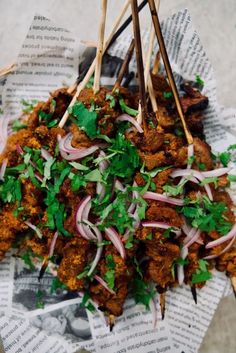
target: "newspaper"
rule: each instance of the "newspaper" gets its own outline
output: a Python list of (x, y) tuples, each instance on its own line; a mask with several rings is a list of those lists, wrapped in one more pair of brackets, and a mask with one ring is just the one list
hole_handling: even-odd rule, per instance
[[(197, 352), (215, 311), (221, 298), (230, 293), (230, 285), (225, 275), (215, 271), (214, 276), (203, 289), (198, 291), (198, 304), (194, 303), (190, 290), (186, 285), (169, 291), (166, 296), (166, 318), (162, 322), (159, 309), (157, 327), (153, 327), (152, 314), (141, 305), (136, 305), (131, 298), (126, 301), (123, 315), (117, 319), (114, 329), (111, 333), (100, 314), (91, 313), (80, 306), (81, 300), (80, 295), (68, 293), (64, 288), (52, 293), (51, 287), (55, 270), (47, 271), (40, 284), (37, 279), (38, 274), (37, 263), (33, 269), (23, 263), (21, 259), (11, 257), (10, 253), (0, 265), (0, 332), (6, 352), (42, 353), (73, 352), (83, 348), (90, 352), (121, 353), (125, 352), (144, 353), (165, 352), (170, 353)], [(29, 100), (46, 100), (49, 92), (62, 86), (71, 84), (78, 75), (79, 59), (86, 60), (86, 54), (71, 33), (40, 15), (36, 15), (30, 28), (19, 55), (17, 69), (4, 80), (0, 82), (0, 99), (4, 113), (0, 118), (0, 127), (3, 132), (0, 143), (2, 149), (9, 130), (8, 123), (20, 115), (22, 99)], [(210, 103), (205, 115), (204, 123), (207, 139), (214, 149), (220, 151), (233, 142), (236, 132), (236, 110), (220, 107), (217, 102), (215, 81), (212, 68), (196, 32), (193, 27), (190, 16), (186, 9), (175, 14), (161, 24), (170, 59), (178, 86), (183, 80), (194, 81), (197, 73), (205, 80), (204, 92), (209, 98)], [(111, 48), (103, 66), (102, 84), (112, 85), (132, 37), (124, 33)], [(134, 77), (132, 84), (137, 84), (135, 78), (135, 63), (133, 58), (130, 64), (127, 76)], [(142, 35), (145, 47), (148, 41), (149, 32), (145, 30)], [(44, 310), (42, 306), (42, 292), (44, 297)], [(156, 303), (159, 308), (159, 299), (157, 295)], [(154, 52), (158, 49), (156, 42)]]

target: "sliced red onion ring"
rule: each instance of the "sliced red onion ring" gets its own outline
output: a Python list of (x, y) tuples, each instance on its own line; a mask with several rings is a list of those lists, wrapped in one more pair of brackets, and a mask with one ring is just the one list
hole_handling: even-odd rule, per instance
[(52, 158), (54, 158), (52, 156), (46, 149), (42, 148), (41, 149), (41, 156), (47, 161)]
[[(86, 223), (88, 220), (89, 214), (91, 207), (91, 201), (89, 201), (84, 208), (84, 210), (82, 216), (82, 226), (84, 230), (91, 240), (92, 239), (96, 239), (96, 237), (90, 228), (90, 225), (86, 224)], [(92, 223), (92, 229), (96, 227), (93, 224)], [(84, 221), (84, 225), (83, 223)]]
[(227, 241), (232, 239), (235, 235), (236, 237), (236, 224), (235, 224), (230, 231), (230, 232), (223, 236), (218, 239), (215, 240), (210, 242), (207, 244), (206, 245), (206, 249), (209, 249), (222, 244)]
[(23, 150), (19, 144), (16, 144), (16, 149), (18, 153), (18, 154), (22, 155), (24, 153)]
[(230, 242), (219, 254), (209, 255), (203, 258), (203, 259), (208, 260), (210, 260), (218, 257), (222, 255), (228, 251), (230, 250), (230, 249), (233, 245), (236, 239), (236, 235), (235, 235)]
[(123, 114), (119, 116), (116, 120), (117, 121), (127, 121), (131, 123), (138, 131), (139, 133), (143, 133), (143, 129), (142, 128), (136, 119), (132, 117), (127, 114)]
[(66, 136), (62, 138), (59, 134), (58, 136), (58, 140), (60, 153), (63, 159), (64, 158), (66, 160), (75, 160), (83, 158), (93, 153), (97, 150), (98, 150), (100, 146), (96, 145), (86, 148), (84, 148), (76, 149), (71, 146), (71, 148), (70, 149), (65, 147), (65, 142), (67, 147), (68, 147), (68, 141), (65, 139), (68, 139), (68, 135), (70, 134), (67, 134)]
[(115, 185), (115, 189), (117, 189), (121, 191), (125, 191), (125, 188), (120, 181), (116, 178), (115, 183), (114, 187)]
[[(99, 194), (99, 199), (100, 201), (104, 198), (105, 194), (105, 185), (103, 183), (99, 182), (97, 182), (96, 188), (96, 192), (98, 196)], [(104, 160), (102, 160), (99, 164), (99, 170), (102, 174), (108, 166), (109, 165), (108, 161)], [(99, 156), (100, 157), (106, 157), (106, 154), (102, 151), (100, 151)]]
[(219, 177), (228, 173), (231, 169), (232, 168), (220, 168), (210, 171), (201, 172), (201, 173), (205, 179), (206, 176), (207, 177)]
[[(96, 255), (88, 273), (87, 276), (91, 276), (95, 269), (101, 257), (103, 249), (103, 246), (98, 246), (97, 249)], [(102, 242), (103, 239), (100, 230), (96, 227), (93, 228), (93, 229), (96, 234), (97, 238), (98, 244)]]
[(4, 159), (1, 166), (0, 171), (0, 180), (3, 181), (4, 181), (4, 178), (5, 174), (8, 161), (8, 159)]
[(49, 257), (53, 256), (56, 243), (58, 236), (58, 232), (56, 231), (53, 236), (50, 246), (49, 255), (48, 255)]
[(119, 235), (115, 230), (114, 228), (110, 227), (105, 229), (105, 232), (107, 236), (113, 244), (123, 259), (125, 259), (126, 258), (126, 254), (124, 246), (122, 241)]
[(83, 220), (87, 220), (88, 219), (83, 219), (84, 212), (86, 205), (90, 202), (91, 198), (91, 196), (87, 196), (81, 201), (78, 207), (75, 218), (76, 223), (76, 227), (78, 232), (81, 236), (87, 240), (93, 240), (97, 238), (93, 235), (93, 237), (91, 237), (91, 234), (88, 234), (87, 229), (85, 230), (83, 225), (82, 222)]
[(172, 231), (178, 235), (182, 233), (181, 232), (180, 229), (177, 228), (172, 226), (169, 224), (163, 222), (149, 221), (140, 222), (142, 223), (140, 224), (144, 227), (148, 227), (164, 229), (168, 229), (172, 228)]
[[(131, 202), (130, 207), (129, 205), (128, 212), (129, 214), (133, 214), (137, 206), (137, 204), (133, 202)], [(133, 200), (138, 199), (139, 195), (137, 191), (135, 190), (133, 190), (132, 193), (132, 198)], [(133, 188), (137, 187), (137, 184), (134, 180), (133, 187)]]
[(187, 247), (187, 248), (191, 246), (194, 242), (197, 242), (199, 238), (201, 233), (200, 229), (196, 229), (196, 231), (191, 237), (188, 241), (188, 242), (185, 243), (185, 247)]
[[(204, 178), (201, 172), (198, 171), (193, 169), (178, 169), (176, 170), (169, 175), (173, 178), (180, 177), (184, 176), (189, 177), (191, 178), (192, 176), (196, 178), (200, 181), (203, 181), (204, 179)], [(205, 184), (204, 187), (208, 196), (211, 201), (213, 201), (213, 197), (210, 186), (207, 184)]]
[(23, 222), (30, 228), (36, 232), (37, 236), (41, 239), (43, 236), (43, 235), (39, 229), (34, 225), (31, 223), (27, 221)]
[[(184, 281), (184, 266), (178, 264), (177, 267), (177, 276), (179, 285), (182, 285)], [(188, 254), (188, 249), (185, 245), (181, 250), (180, 256), (182, 259), (186, 259), (186, 258)]]
[(96, 275), (95, 274), (94, 279), (95, 279), (110, 293), (114, 295), (117, 294), (110, 288), (109, 288), (107, 284), (100, 276)]
[(145, 194), (144, 192), (143, 198), (146, 199), (159, 201), (169, 203), (175, 205), (182, 206), (184, 205), (184, 201), (180, 199), (169, 197), (165, 195), (157, 193), (151, 192), (146, 192)]
[(157, 322), (157, 309), (155, 300), (152, 297), (149, 302), (149, 307), (152, 315), (153, 321), (153, 328), (156, 328)]

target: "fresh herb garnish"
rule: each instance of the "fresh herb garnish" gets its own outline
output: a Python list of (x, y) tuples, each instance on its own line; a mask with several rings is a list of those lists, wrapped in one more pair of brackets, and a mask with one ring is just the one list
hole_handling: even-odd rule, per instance
[(115, 269), (116, 265), (114, 260), (112, 254), (108, 254), (106, 257), (106, 262), (108, 270), (105, 274), (104, 279), (106, 282), (109, 288), (114, 289), (115, 285)]
[(95, 310), (95, 309), (94, 305), (90, 302), (90, 298), (91, 298), (89, 293), (87, 290), (84, 294), (83, 298), (82, 299), (82, 303), (81, 301), (80, 307), (88, 309), (90, 312), (94, 312)]
[(197, 74), (195, 78), (196, 82), (200, 87), (204, 87), (204, 82), (202, 78), (201, 78), (199, 74)]
[(231, 158), (231, 153), (229, 152), (223, 152), (219, 154), (219, 159), (223, 166), (226, 167), (227, 167), (229, 162), (230, 162)]
[(163, 97), (167, 99), (169, 99), (173, 97), (173, 93), (171, 92), (163, 92)]
[(145, 305), (146, 308), (149, 309), (149, 304), (151, 299), (153, 299), (156, 293), (154, 289), (149, 285), (142, 280), (143, 279), (135, 278), (133, 282), (132, 283), (132, 292), (136, 303), (140, 303), (144, 305)]
[(67, 286), (63, 283), (60, 281), (58, 277), (54, 277), (56, 278), (53, 278), (50, 289), (50, 293), (52, 294), (57, 292), (58, 289), (67, 289)]
[(27, 125), (23, 123), (19, 120), (15, 120), (12, 125), (12, 129), (15, 133), (16, 132), (22, 129), (27, 128)]
[(36, 293), (36, 308), (40, 309), (44, 309), (44, 303), (43, 299), (45, 295), (45, 292), (44, 292), (40, 290), (39, 289)]
[(182, 194), (184, 190), (184, 186), (188, 181), (188, 179), (186, 179), (180, 183), (176, 185), (173, 185), (167, 184), (163, 186), (163, 190), (169, 195), (167, 196), (176, 196)]
[(6, 176), (5, 177), (4, 182), (0, 182), (0, 199), (5, 203), (13, 203), (17, 201), (20, 202), (22, 197), (21, 190), (21, 184), (20, 179), (17, 178), (13, 176), (8, 175)]
[(236, 175), (229, 174), (227, 177), (227, 179), (231, 182), (236, 182)]
[(92, 139), (92, 138), (96, 137), (99, 133), (99, 131), (97, 125), (97, 112), (88, 110), (82, 102), (76, 102), (72, 107), (70, 111), (69, 112), (75, 119), (75, 124), (79, 126), (80, 129), (84, 130), (88, 137)]
[(38, 102), (38, 100), (34, 99), (27, 101), (24, 99), (23, 98), (20, 102), (22, 105), (22, 111), (25, 113), (31, 113)]
[(106, 97), (106, 101), (110, 101), (110, 108), (114, 108), (116, 104), (116, 100), (114, 96), (110, 94), (107, 94)]
[(199, 265), (199, 269), (197, 269), (195, 274), (192, 275), (192, 281), (191, 279), (192, 284), (196, 284), (199, 283), (204, 282), (212, 278), (212, 274), (208, 271), (208, 262), (202, 259), (201, 259), (198, 261)]
[(191, 201), (186, 205), (182, 207), (180, 212), (186, 217), (188, 221), (193, 227), (198, 228), (202, 231), (207, 232), (216, 231), (223, 235), (229, 232), (232, 227), (231, 223), (225, 219), (224, 212), (228, 210), (225, 204), (221, 202), (217, 203), (218, 202), (211, 202), (207, 197), (203, 196), (203, 197), (198, 199), (194, 201)]

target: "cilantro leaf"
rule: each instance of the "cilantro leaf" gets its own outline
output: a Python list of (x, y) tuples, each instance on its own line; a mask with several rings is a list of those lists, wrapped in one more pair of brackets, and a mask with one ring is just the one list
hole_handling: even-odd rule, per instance
[(12, 130), (15, 131), (15, 132), (28, 127), (27, 126), (27, 125), (23, 123), (19, 120), (15, 120), (12, 125)]
[(199, 269), (197, 269), (195, 274), (192, 275), (192, 279), (191, 280), (192, 284), (196, 284), (199, 283), (204, 282), (212, 278), (212, 274), (208, 271), (207, 266), (208, 268), (208, 262), (202, 259), (201, 259), (198, 261), (199, 265)]
[(204, 87), (204, 82), (198, 73), (195, 78), (196, 79), (196, 83), (201, 87)]
[(22, 110), (24, 113), (28, 113), (32, 112), (32, 111), (38, 102), (38, 100), (34, 99), (27, 101), (24, 99), (23, 98), (20, 102), (22, 105)]
[(112, 254), (108, 254), (106, 257), (106, 262), (108, 270), (105, 274), (104, 279), (109, 287), (109, 288), (114, 289), (115, 285), (115, 269), (116, 265), (114, 260)]
[(221, 163), (222, 163), (224, 167), (227, 167), (228, 163), (229, 163), (231, 158), (231, 154), (228, 152), (223, 152), (219, 154), (219, 158)]
[(227, 177), (227, 179), (231, 182), (236, 182), (236, 175), (229, 174)]
[(173, 97), (173, 93), (171, 92), (163, 92), (163, 97), (167, 99), (169, 99)]
[(97, 126), (97, 113), (94, 111), (89, 111), (82, 102), (76, 102), (72, 107), (70, 114), (72, 114), (75, 119), (75, 124), (79, 126), (79, 128), (80, 128), (85, 131), (88, 136), (88, 137), (92, 138), (96, 137), (99, 133)]
[(138, 114), (138, 110), (136, 110), (127, 106), (123, 98), (120, 98), (119, 100), (119, 104), (121, 108), (122, 112), (126, 113), (131, 116), (137, 116)]
[(136, 303), (139, 303), (144, 304), (147, 309), (149, 308), (149, 304), (151, 299), (155, 296), (155, 290), (152, 288), (146, 283), (141, 279), (137, 278), (136, 277), (132, 283), (132, 292)]
[(106, 100), (109, 101), (110, 101), (110, 108), (114, 108), (116, 104), (116, 101), (114, 96), (110, 94), (107, 94), (106, 96)]
[(56, 278), (53, 278), (50, 289), (50, 293), (52, 294), (57, 292), (58, 289), (67, 289), (67, 286), (63, 283), (60, 281), (58, 277), (54, 277)]

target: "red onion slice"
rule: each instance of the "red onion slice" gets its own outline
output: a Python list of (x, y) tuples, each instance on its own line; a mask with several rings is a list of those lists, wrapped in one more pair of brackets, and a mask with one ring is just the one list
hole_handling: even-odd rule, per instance
[(152, 297), (149, 302), (149, 307), (152, 315), (153, 321), (153, 328), (156, 328), (157, 322), (157, 309), (155, 300)]
[(142, 223), (140, 224), (144, 227), (148, 227), (164, 229), (168, 229), (172, 228), (172, 231), (178, 235), (182, 233), (181, 232), (180, 229), (177, 228), (172, 226), (169, 224), (163, 222), (149, 221), (140, 222)]
[(222, 255), (228, 251), (233, 245), (236, 239), (236, 235), (235, 235), (230, 242), (219, 254), (209, 255), (203, 258), (203, 259), (208, 260), (214, 259)]
[(58, 236), (58, 232), (56, 231), (53, 236), (50, 246), (49, 255), (48, 255), (49, 257), (53, 256), (56, 243)]
[(34, 225), (31, 223), (27, 221), (23, 222), (30, 228), (36, 232), (37, 236), (41, 239), (42, 239), (43, 235), (39, 229)]
[[(75, 218), (76, 223), (76, 227), (78, 232), (81, 236), (87, 240), (91, 240), (96, 239), (94, 234), (92, 238), (90, 233), (89, 235), (86, 228), (86, 231), (83, 226), (82, 221), (84, 213), (84, 210), (86, 206), (91, 199), (91, 196), (87, 196), (81, 201), (78, 207)], [(83, 220), (88, 220), (86, 219), (85, 219)]]
[(230, 232), (220, 238), (210, 242), (207, 244), (206, 245), (206, 249), (209, 249), (222, 244), (227, 241), (232, 239), (235, 235), (236, 237), (236, 224), (235, 224), (230, 231)]
[[(91, 208), (91, 201), (89, 201), (84, 208), (84, 210), (82, 216), (82, 226), (84, 230), (91, 240), (92, 239), (96, 239), (96, 237), (90, 228), (90, 225), (85, 223), (88, 222), (89, 213)], [(94, 229), (96, 227), (92, 224), (91, 224)], [(84, 221), (84, 225), (83, 223)]]
[[(93, 262), (92, 263), (89, 271), (87, 275), (87, 276), (91, 276), (97, 266), (98, 263), (101, 257), (103, 249), (103, 246), (98, 246), (97, 249), (96, 255)], [(97, 236), (98, 245), (103, 241), (101, 233), (97, 227), (94, 227), (94, 230)]]
[(185, 247), (187, 247), (187, 248), (191, 246), (194, 242), (197, 242), (199, 238), (201, 233), (200, 229), (196, 229), (195, 232), (188, 241), (188, 242), (185, 243)]
[(105, 232), (107, 236), (113, 244), (123, 259), (125, 259), (126, 258), (126, 254), (124, 246), (122, 241), (119, 235), (115, 230), (114, 228), (110, 227), (105, 229)]
[(64, 158), (66, 160), (75, 160), (83, 158), (93, 153), (100, 148), (98, 147), (100, 146), (96, 145), (86, 148), (84, 148), (76, 149), (71, 146), (71, 148), (70, 149), (65, 147), (66, 139), (68, 139), (68, 135), (62, 138), (59, 134), (58, 136), (58, 140), (60, 153), (63, 159)]
[(143, 198), (146, 199), (159, 201), (169, 203), (175, 205), (182, 206), (184, 205), (184, 201), (180, 199), (170, 197), (165, 195), (152, 192), (146, 192), (145, 194), (144, 192)]
[(95, 274), (94, 279), (95, 279), (110, 293), (114, 295), (117, 294), (110, 288), (109, 288), (107, 284), (100, 276), (96, 275)]
[(119, 121), (123, 122), (121, 121), (127, 121), (131, 123), (138, 131), (139, 133), (143, 133), (143, 129), (142, 128), (136, 119), (132, 117), (127, 114), (123, 114), (121, 115), (115, 120), (119, 122)]
[[(103, 183), (99, 182), (97, 182), (96, 188), (96, 192), (98, 196), (99, 194), (99, 199), (100, 201), (104, 198), (105, 194), (105, 185)], [(102, 160), (99, 164), (99, 170), (102, 174), (108, 166), (109, 164), (106, 160)], [(106, 154), (102, 151), (101, 150), (98, 157), (106, 157)]]
[[(203, 181), (204, 179), (204, 178), (201, 172), (198, 171), (193, 169), (178, 169), (176, 170), (169, 175), (173, 178), (186, 176), (184, 177), (194, 177), (198, 179), (199, 181)], [(213, 197), (210, 186), (207, 184), (205, 184), (204, 187), (207, 194), (210, 200), (213, 201)]]
[(52, 156), (46, 149), (42, 148), (41, 149), (41, 156), (47, 161), (53, 158)]
[(125, 191), (125, 188), (120, 181), (116, 178), (115, 183), (114, 187), (115, 185), (115, 189), (122, 191)]
[(4, 181), (4, 178), (5, 174), (8, 161), (8, 159), (4, 159), (1, 166), (0, 171), (0, 180), (3, 181)]
[(220, 168), (210, 171), (201, 172), (201, 173), (203, 176), (204, 177), (219, 177), (228, 173), (231, 169), (232, 168)]
[(22, 155), (24, 153), (23, 150), (19, 144), (16, 144), (16, 150), (18, 153), (18, 154)]
[[(178, 264), (177, 267), (177, 276), (179, 285), (182, 285), (184, 281), (184, 266)], [(188, 254), (188, 249), (185, 245), (181, 250), (180, 257), (184, 260), (185, 260)]]

